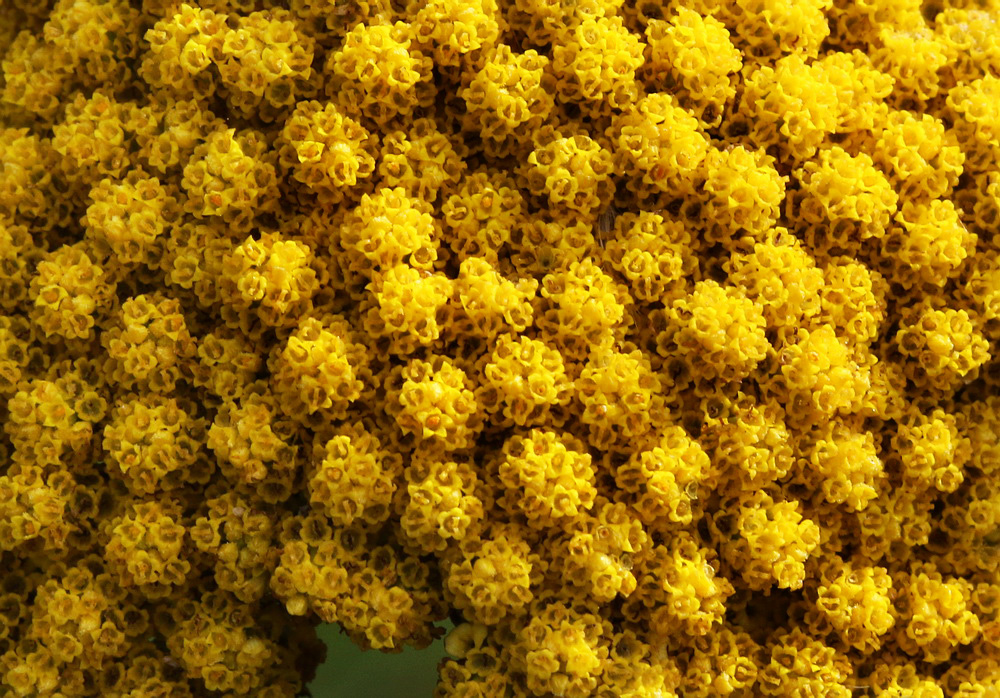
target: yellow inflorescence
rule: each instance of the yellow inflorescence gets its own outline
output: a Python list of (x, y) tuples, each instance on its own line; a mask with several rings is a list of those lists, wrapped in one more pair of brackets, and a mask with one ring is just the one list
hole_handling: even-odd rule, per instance
[(709, 140), (704, 134), (696, 117), (679, 105), (677, 99), (669, 92), (654, 92), (631, 104), (615, 118), (610, 134), (616, 170), (625, 180), (625, 188), (639, 198), (656, 200), (659, 195), (670, 192), (676, 188), (689, 189), (697, 169), (709, 151)]
[(705, 219), (707, 226), (704, 234), (707, 242), (731, 245), (745, 237), (760, 238), (773, 228), (780, 215), (781, 205), (784, 199), (787, 178), (780, 175), (775, 166), (775, 158), (760, 149), (737, 144), (731, 147), (709, 150), (703, 164), (705, 171), (704, 191), (705, 195)]
[(322, 654), (313, 626), (336, 622), (361, 648), (395, 652), (446, 637), (437, 698), (741, 698), (760, 697), (989, 698), (1000, 692), (1000, 9), (998, 0), (688, 0), (680, 3), (610, 0), (11, 0), (0, 10), (0, 695), (22, 698), (290, 698), (304, 694)]
[(743, 55), (731, 42), (731, 36), (725, 25), (714, 17), (702, 15), (688, 7), (678, 6), (675, 15), (668, 20), (650, 19), (646, 25), (647, 57), (642, 70), (650, 72), (654, 85), (661, 85), (679, 96), (683, 105), (694, 113), (705, 128), (717, 127), (723, 119), (723, 112), (735, 97), (737, 81), (735, 77), (743, 65)]
[(325, 200), (335, 204), (343, 198), (343, 192), (366, 181), (374, 173), (377, 139), (355, 120), (343, 114), (342, 109), (332, 103), (323, 104), (317, 101), (298, 102), (292, 116), (286, 121), (282, 130), (282, 147), (280, 151), (280, 162), (293, 177)]
[(853, 648), (867, 654), (880, 648), (883, 636), (892, 628), (896, 620), (892, 611), (892, 600), (890, 596), (892, 581), (885, 568), (880, 567), (856, 566), (847, 561), (841, 569), (827, 572), (818, 588), (816, 606), (819, 612), (825, 615), (847, 644)]
[(78, 339), (92, 339), (94, 335), (95, 315), (99, 308), (109, 306), (116, 286), (109, 282), (103, 269), (90, 258), (82, 245), (61, 246), (38, 263), (28, 289), (28, 296), (33, 303), (32, 320), (46, 338), (73, 340)]
[(511, 438), (503, 446), (504, 457), (498, 468), (498, 476), (506, 491), (501, 498), (508, 508), (523, 513), (528, 525), (540, 528), (571, 522), (593, 506), (596, 490), (594, 486), (595, 478), (590, 455), (576, 450), (573, 446), (583, 445), (569, 441), (569, 448), (559, 434), (550, 431), (532, 430), (523, 437), (517, 436)]
[(201, 458), (199, 453), (205, 442), (205, 426), (203, 420), (192, 417), (189, 413), (190, 406), (182, 406), (173, 398), (151, 395), (122, 403), (113, 409), (104, 432), (103, 446), (107, 454), (109, 466), (120, 468), (122, 478), (132, 491), (147, 496), (158, 491), (178, 488), (193, 474)]
[(605, 244), (606, 253), (614, 269), (628, 280), (630, 292), (636, 299), (645, 302), (655, 302), (669, 296), (668, 292), (681, 287), (680, 280), (694, 271), (698, 264), (697, 256), (693, 254), (693, 242), (691, 234), (680, 222), (668, 219), (656, 213), (644, 212), (639, 214), (624, 213), (617, 217), (612, 239)]
[(742, 290), (734, 286), (724, 286), (712, 280), (698, 282), (690, 294), (674, 301), (667, 310), (667, 327), (656, 339), (662, 353), (683, 362), (689, 374), (700, 380), (727, 382), (738, 381), (746, 377), (766, 355), (769, 346), (765, 333), (765, 322), (761, 304), (750, 300)]
[(464, 126), (470, 130), (478, 131), (488, 152), (503, 155), (520, 144), (530, 142), (530, 135), (542, 125), (554, 106), (551, 78), (545, 69), (549, 64), (549, 59), (532, 49), (518, 53), (505, 44), (498, 44), (491, 52), (484, 64), (460, 93), (467, 107)]
[(467, 449), (479, 415), (479, 407), (475, 396), (469, 387), (467, 374), (446, 357), (430, 355), (426, 361), (415, 358), (402, 369), (402, 384), (395, 394), (399, 404), (396, 422), (403, 432), (415, 435), (418, 440), (427, 441), (447, 450)]
[(557, 210), (561, 208), (583, 216), (602, 210), (608, 206), (614, 193), (614, 186), (611, 180), (612, 167), (610, 154), (597, 142), (586, 136), (577, 135), (570, 138), (558, 138), (532, 152), (528, 157), (524, 177), (531, 192), (537, 196), (546, 196), (550, 204)]
[(711, 462), (699, 444), (693, 440), (679, 427), (670, 427), (664, 435), (661, 443), (650, 450), (634, 454), (615, 472), (616, 483), (623, 493), (631, 494), (637, 515), (644, 525), (655, 528), (668, 527), (670, 523), (685, 525), (691, 523), (695, 515), (699, 486), (709, 473)]
[(398, 22), (394, 24), (371, 25), (359, 24), (345, 35), (343, 47), (328, 57), (326, 69), (331, 75), (326, 87), (327, 94), (338, 102), (344, 111), (383, 125), (400, 115), (406, 116), (422, 103), (426, 106), (427, 98), (434, 94), (424, 87), (431, 77), (432, 61), (418, 50), (409, 51), (412, 40), (408, 25)]
[[(568, 405), (573, 386), (566, 376), (564, 361), (560, 353), (545, 343), (525, 336), (516, 337), (512, 334), (505, 334), (499, 337), (487, 364), (483, 368), (483, 385), (477, 395), (488, 412), (502, 412), (503, 417), (519, 425), (540, 424), (557, 418), (552, 409)], [(492, 417), (499, 420), (500, 415)]]

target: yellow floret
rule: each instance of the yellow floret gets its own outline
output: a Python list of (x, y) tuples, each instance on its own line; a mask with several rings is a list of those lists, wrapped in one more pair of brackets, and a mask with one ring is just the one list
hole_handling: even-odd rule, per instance
[[(394, 21), (402, 12), (388, 0), (321, 0), (290, 0), (287, 4), (301, 26), (314, 36), (318, 44), (328, 51), (337, 49), (347, 32), (359, 24), (378, 24)], [(222, 0), (227, 3), (232, 0)]]
[(847, 656), (808, 634), (802, 628), (796, 627), (791, 630), (776, 634), (769, 644), (769, 663), (767, 656), (758, 674), (756, 688), (763, 696), (793, 696), (800, 698), (816, 695), (823, 695), (827, 698), (850, 698), (853, 693), (846, 683), (851, 675), (851, 665)]
[(279, 233), (262, 233), (257, 240), (252, 236), (243, 241), (224, 259), (223, 266), (226, 280), (221, 290), (225, 301), (237, 309), (252, 310), (266, 325), (277, 326), (289, 324), (302, 309), (307, 307), (318, 286), (317, 275), (312, 265), (313, 254), (309, 246), (297, 241), (284, 239)]
[[(35, 590), (36, 598), (30, 613), (31, 621), (26, 631), (32, 641), (51, 648), (55, 666), (73, 665), (78, 662), (99, 665), (110, 663), (130, 649), (126, 632), (133, 628), (121, 617), (116, 615), (120, 609), (118, 601), (103, 588), (108, 579), (97, 556), (86, 556), (78, 564), (53, 574)], [(135, 604), (126, 603), (124, 609), (130, 611), (137, 610)]]
[[(1000, 698), (1000, 75), (1000, 0), (0, 0), (0, 695), (16, 698), (287, 698), (325, 691), (314, 679), (327, 623), (360, 647), (391, 652), (430, 647), (451, 622), (434, 698)], [(386, 693), (378, 675), (362, 695)]]
[(524, 206), (523, 196), (511, 177), (505, 172), (491, 169), (477, 171), (465, 177), (456, 191), (442, 204), (441, 211), (445, 230), (444, 239), (451, 247), (460, 261), (473, 256), (483, 257), (492, 262), (496, 260), (501, 247), (510, 239), (514, 226), (519, 222)]
[(566, 269), (575, 262), (581, 262), (587, 257), (597, 254), (597, 242), (592, 224), (578, 219), (571, 220), (551, 215), (541, 215), (522, 221), (513, 229), (509, 246), (511, 250), (511, 262), (519, 273), (534, 276), (543, 276), (551, 272)]
[(953, 132), (946, 130), (945, 125), (931, 114), (917, 114), (908, 111), (892, 110), (877, 127), (871, 140), (865, 140), (862, 145), (875, 163), (889, 178), (901, 201), (924, 201), (948, 195), (962, 174), (965, 155), (958, 146)]
[(53, 381), (35, 378), (22, 383), (7, 404), (8, 414), (3, 428), (14, 448), (13, 463), (29, 466), (24, 476), (31, 480), (31, 469), (59, 463), (65, 457), (71, 457), (80, 449), (87, 445), (93, 435), (93, 425), (103, 420), (107, 407), (107, 401), (80, 377), (77, 371), (68, 371)]
[(369, 288), (378, 306), (371, 311), (377, 315), (381, 326), (372, 323), (370, 318), (367, 322), (369, 330), (373, 335), (385, 334), (394, 337), (411, 339), (422, 345), (429, 345), (438, 339), (443, 329), (438, 320), (441, 310), (451, 297), (454, 283), (444, 275), (414, 268), (405, 264), (398, 264), (374, 276)]
[[(966, 83), (961, 83), (948, 93), (947, 103), (954, 121), (954, 132), (965, 155), (965, 170), (979, 172), (993, 169), (1000, 160), (1000, 98), (1000, 77), (988, 75), (982, 78)], [(1000, 59), (1000, 42), (998, 42), (998, 59)]]
[(51, 119), (60, 107), (60, 95), (74, 67), (72, 57), (65, 49), (47, 44), (42, 37), (30, 31), (17, 31), (19, 22), (24, 20), (19, 14), (10, 15), (11, 9), (16, 12), (16, 8), (4, 6), (3, 48), (4, 54), (2, 63), (4, 87), (1, 93), (4, 101), (21, 108), (44, 119)]
[(1000, 340), (1000, 256), (991, 251), (975, 257), (973, 270), (965, 286), (965, 293), (969, 299), (971, 305), (976, 311), (975, 315), (984, 335), (992, 341)]
[(802, 515), (800, 503), (793, 501), (775, 501), (763, 491), (748, 496), (740, 505), (736, 513), (736, 539), (723, 543), (723, 553), (742, 576), (743, 581), (752, 589), (765, 590), (775, 584), (780, 588), (793, 590), (802, 587), (806, 577), (805, 562), (820, 544), (820, 526)]
[(591, 694), (596, 687), (602, 664), (608, 653), (608, 648), (600, 640), (611, 631), (609, 623), (592, 614), (581, 614), (562, 604), (553, 604), (536, 613), (519, 633), (513, 650), (525, 673), (528, 688), (537, 695), (552, 693), (560, 694), (566, 698), (583, 698)]
[(505, 330), (522, 333), (531, 323), (534, 312), (530, 302), (535, 296), (538, 283), (534, 278), (524, 278), (513, 281), (502, 276), (493, 264), (481, 257), (467, 257), (460, 265), (458, 278), (454, 284), (457, 297), (470, 323), (472, 331), (491, 340)]
[(194, 99), (178, 100), (168, 96), (159, 98), (140, 108), (137, 119), (139, 127), (136, 133), (136, 141), (141, 156), (150, 170), (154, 170), (160, 174), (173, 173), (184, 166), (198, 145), (204, 141), (208, 135), (223, 128), (224, 122)]
[(500, 33), (500, 11), (496, 0), (430, 0), (417, 11), (413, 19), (414, 42), (427, 54), (432, 56), (437, 66), (459, 66), (466, 57), (478, 51), (489, 49), (497, 43)]
[(272, 385), (284, 412), (300, 420), (320, 411), (325, 418), (343, 419), (351, 403), (359, 398), (366, 387), (363, 382), (367, 361), (366, 348), (357, 342), (349, 324), (340, 316), (329, 316), (322, 318), (305, 318), (283, 345), (279, 345), (269, 362)]
[[(214, 42), (203, 56), (198, 50), (198, 62), (209, 58), (217, 69), (229, 109), (236, 114), (254, 115), (266, 122), (273, 122), (301, 97), (315, 92), (309, 83), (313, 72), (314, 47), (312, 38), (300, 30), (291, 13), (281, 7), (270, 10), (237, 17), (231, 15), (221, 39), (221, 46)], [(188, 57), (182, 52), (182, 63)]]
[(97, 90), (88, 98), (78, 93), (73, 101), (67, 102), (62, 120), (53, 126), (52, 147), (67, 160), (76, 171), (76, 176), (87, 174), (119, 178), (132, 162), (129, 150), (130, 139), (125, 127), (135, 108), (135, 103), (116, 101), (107, 91)]
[(978, 238), (963, 223), (952, 201), (945, 199), (937, 199), (925, 204), (905, 202), (895, 218), (896, 222), (883, 242), (882, 263), (888, 277), (908, 288), (914, 287), (931, 289), (945, 285), (956, 272), (966, 258), (974, 254)]
[(659, 380), (652, 370), (648, 357), (638, 350), (626, 353), (601, 346), (593, 348), (575, 384), (577, 396), (584, 409), (579, 420), (588, 427), (588, 435), (591, 445), (600, 449), (619, 449), (630, 450), (634, 441), (648, 431), (658, 409)]
[(178, 300), (157, 293), (138, 295), (123, 302), (113, 325), (102, 334), (101, 340), (109, 356), (109, 372), (121, 387), (137, 387), (163, 394), (171, 392), (187, 371), (196, 351), (195, 341), (189, 331)]
[(740, 695), (743, 691), (752, 687), (756, 680), (760, 661), (760, 648), (750, 635), (744, 631), (735, 629), (726, 624), (714, 626), (708, 634), (696, 638), (681, 687), (685, 695), (689, 695), (693, 698), (725, 698), (732, 695)]
[(466, 168), (461, 144), (453, 143), (435, 120), (430, 118), (420, 118), (411, 122), (407, 131), (399, 130), (386, 134), (382, 140), (382, 149), (377, 171), (382, 180), (383, 185), (391, 188), (402, 187), (414, 198), (433, 203), (443, 188), (457, 185)]
[(945, 698), (945, 694), (940, 685), (938, 680), (927, 677), (918, 671), (915, 664), (909, 663), (892, 664), (888, 663), (877, 668), (870, 679), (876, 698)]
[(821, 312), (820, 316), (823, 321), (835, 327), (838, 333), (857, 345), (864, 345), (875, 338), (886, 316), (886, 301), (887, 285), (881, 275), (849, 257), (836, 257), (823, 269), (824, 283), (820, 291)]
[(598, 504), (592, 512), (580, 517), (565, 535), (552, 540), (545, 555), (552, 560), (550, 571), (566, 582), (582, 597), (606, 604), (617, 597), (630, 597), (636, 589), (635, 560), (641, 559), (646, 550), (649, 538), (639, 521), (623, 502)]
[(897, 640), (906, 652), (930, 662), (946, 662), (959, 647), (975, 640), (981, 629), (979, 619), (970, 607), (972, 586), (966, 579), (950, 577), (946, 578), (931, 564), (918, 564), (909, 574), (900, 574), (894, 585), (900, 588), (905, 605), (898, 625)]
[(771, 66), (762, 66), (747, 77), (739, 113), (747, 122), (750, 140), (758, 147), (764, 149), (774, 148), (781, 155), (780, 159), (803, 162), (814, 155), (826, 137), (836, 129), (838, 120), (836, 87), (828, 81), (820, 63), (807, 64), (801, 54), (794, 54), (780, 59)]
[(12, 223), (32, 224), (42, 230), (48, 230), (57, 225), (66, 225), (79, 214), (61, 200), (54, 187), (62, 184), (60, 161), (69, 144), (64, 143), (62, 154), (55, 147), (55, 143), (33, 134), (27, 129), (1, 128), (0, 133), (0, 156), (5, 164), (0, 174), (0, 215)]
[(196, 600), (188, 598), (182, 599), (172, 613), (175, 625), (167, 640), (167, 646), (185, 677), (203, 682), (208, 690), (244, 695), (253, 692), (268, 680), (272, 667), (281, 660), (283, 653), (269, 635), (257, 635), (258, 620), (248, 607), (235, 603), (230, 595), (212, 590)]
[(878, 125), (883, 122), (889, 110), (885, 103), (892, 93), (893, 79), (877, 70), (867, 53), (857, 50), (850, 52), (829, 52), (813, 64), (822, 80), (832, 86), (836, 94), (836, 125), (835, 134), (830, 140), (843, 138), (847, 142), (859, 132), (866, 134), (877, 129)]
[(370, 525), (380, 525), (391, 513), (391, 502), (396, 486), (393, 478), (398, 475), (392, 466), (393, 459), (384, 451), (378, 438), (360, 425), (355, 425), (344, 434), (333, 437), (325, 445), (321, 459), (309, 479), (308, 488), (311, 505), (326, 514), (336, 526), (349, 526), (357, 521)]
[(534, 46), (543, 46), (558, 42), (568, 29), (576, 26), (584, 20), (613, 16), (625, 9), (623, 0), (513, 0), (512, 27), (525, 33), (527, 44)]
[[(502, 529), (491, 537), (462, 541), (460, 555), (447, 566), (446, 588), (454, 595), (454, 603), (472, 622), (494, 626), (509, 615), (517, 614), (533, 597), (531, 586), (533, 567), (541, 565), (537, 555), (512, 527), (510, 531)], [(445, 641), (447, 649), (451, 638), (454, 643), (454, 636)], [(486, 630), (482, 624), (476, 627)]]
[(679, 281), (697, 269), (698, 259), (693, 249), (695, 242), (690, 231), (680, 222), (664, 218), (658, 213), (642, 212), (637, 214), (624, 213), (616, 217), (612, 240), (606, 243), (605, 253), (612, 266), (629, 281), (631, 293), (638, 301), (650, 303), (661, 300), (680, 286)]
[(900, 421), (896, 433), (892, 439), (892, 446), (903, 466), (903, 485), (919, 491), (933, 488), (944, 493), (955, 491), (961, 484), (965, 476), (965, 469), (972, 457), (972, 448), (970, 440), (958, 430), (956, 417), (939, 408), (928, 414), (923, 414), (912, 407)]
[(645, 564), (644, 574), (640, 576), (636, 600), (648, 607), (648, 621), (652, 638), (670, 637), (679, 630), (690, 636), (700, 636), (709, 633), (713, 626), (722, 622), (726, 600), (734, 591), (732, 584), (717, 572), (718, 561), (714, 552), (700, 547), (697, 539), (689, 533), (681, 532), (671, 537), (668, 545), (655, 547)]
[(277, 524), (259, 500), (245, 498), (231, 491), (207, 501), (205, 515), (198, 517), (189, 529), (190, 539), (199, 550), (212, 556), (216, 560), (215, 579), (220, 588), (231, 592), (244, 603), (251, 603), (262, 598), (267, 591), (274, 558), (271, 549)]
[(191, 414), (189, 407), (172, 398), (166, 398), (156, 395), (135, 396), (129, 401), (118, 405), (111, 411), (110, 420), (103, 431), (103, 445), (110, 463), (132, 491), (141, 495), (150, 495), (161, 490), (175, 489), (193, 474), (193, 468), (200, 458), (200, 452), (206, 437), (204, 421)]
[(821, 304), (820, 295), (825, 283), (822, 269), (817, 267), (815, 261), (798, 239), (783, 228), (778, 228), (766, 235), (762, 242), (757, 242), (749, 253), (734, 253), (729, 264), (729, 282), (742, 288), (748, 299), (760, 305), (768, 328), (789, 328), (808, 323), (820, 310)]
[(440, 459), (432, 454), (417, 454), (406, 472), (407, 496), (405, 508), (400, 518), (400, 524), (405, 534), (424, 552), (442, 552), (451, 540), (475, 539), (485, 512), (484, 502), (477, 496), (479, 480), (475, 471), (468, 463)]
[(21, 317), (11, 317), (4, 315), (0, 315), (0, 404), (6, 405), (8, 400), (16, 391), (29, 361), (29, 343), (27, 339), (31, 336), (29, 319)]
[(168, 11), (146, 33), (144, 39), (149, 42), (149, 52), (145, 55), (139, 73), (152, 86), (170, 89), (187, 97), (214, 91), (216, 78), (210, 69), (213, 57), (221, 57), (222, 46), (227, 32), (227, 16), (208, 9), (203, 9), (184, 3), (173, 13)]
[(850, 0), (834, 0), (833, 5), (828, 12), (831, 31), (829, 42), (841, 50), (862, 49), (868, 48), (879, 36), (879, 29), (884, 26), (911, 26), (916, 18), (922, 19), (920, 12), (921, 4), (916, 0), (885, 0), (881, 2), (857, 3)]
[(823, 584), (818, 589), (817, 607), (830, 621), (848, 644), (852, 647), (867, 653), (879, 648), (882, 642), (881, 638), (892, 628), (895, 621), (892, 611), (892, 580), (884, 567), (857, 566), (848, 562), (843, 564), (841, 569), (828, 577), (824, 577)]
[(997, 34), (998, 22), (995, 9), (990, 10), (985, 6), (966, 6), (963, 2), (944, 8), (934, 19), (935, 31), (946, 53), (948, 60), (942, 71), (942, 81), (947, 89), (964, 82), (969, 82), (1000, 71), (1000, 39)]
[(287, 442), (280, 433), (275, 432), (278, 409), (270, 400), (251, 394), (236, 402), (224, 402), (217, 411), (213, 423), (208, 432), (207, 446), (215, 455), (222, 473), (231, 486), (254, 493), (266, 501), (282, 501), (288, 497), (292, 479), (296, 476), (296, 459), (297, 447)]
[(814, 487), (818, 484), (827, 502), (834, 505), (843, 505), (853, 510), (862, 510), (878, 495), (883, 477), (883, 465), (878, 453), (873, 434), (842, 420), (834, 419), (824, 425), (817, 426), (813, 432), (805, 436), (799, 447), (809, 468), (816, 475), (806, 478), (807, 485)]
[(121, 180), (104, 179), (90, 191), (91, 203), (83, 220), (90, 238), (94, 240), (103, 257), (114, 256), (113, 262), (123, 266), (152, 262), (156, 240), (176, 219), (179, 212), (176, 198), (172, 196), (156, 177), (150, 177), (140, 170), (132, 170)]
[(789, 53), (808, 58), (814, 58), (830, 31), (825, 13), (833, 4), (832, 0), (795, 0), (785, 3), (774, 3), (763, 0), (736, 0), (731, 8), (724, 3), (722, 13), (730, 27), (737, 44), (748, 60), (763, 64), (776, 60)]
[[(41, 10), (49, 14), (39, 32), (26, 31), (14, 39), (5, 59), (5, 79), (4, 100), (22, 107), (46, 120), (50, 118), (65, 90), (81, 83), (86, 87), (123, 82), (129, 78), (131, 64), (136, 60), (140, 41), (139, 12), (120, 0), (105, 2), (98, 0), (62, 0), (46, 6), (28, 9), (33, 14)], [(29, 29), (28, 23), (14, 19), (12, 29)], [(30, 41), (20, 43), (30, 36)]]
[(786, 393), (791, 414), (799, 424), (818, 424), (836, 413), (849, 414), (857, 411), (871, 384), (870, 372), (852, 354), (845, 340), (839, 338), (831, 325), (822, 325), (812, 330), (800, 328), (790, 344), (780, 351), (779, 382)]
[(612, 635), (610, 655), (604, 666), (599, 695), (603, 698), (618, 696), (622, 698), (642, 698), (649, 695), (671, 695), (679, 682), (679, 670), (671, 658), (660, 656), (656, 650), (656, 646), (639, 640), (636, 633), (631, 630), (626, 630)]
[(738, 393), (731, 400), (723, 395), (708, 395), (703, 400), (704, 420), (699, 441), (711, 459), (714, 467), (706, 479), (707, 486), (714, 486), (719, 478), (727, 480), (741, 490), (752, 491), (785, 476), (793, 466), (796, 455), (793, 451), (783, 408), (775, 401), (758, 401), (743, 393)]
[(192, 566), (182, 555), (186, 534), (185, 528), (177, 520), (179, 516), (157, 502), (139, 502), (122, 515), (110, 522), (110, 538), (105, 548), (105, 556), (111, 569), (123, 587), (137, 586), (144, 594), (153, 597), (169, 594), (171, 585), (182, 585)]
[(930, 100), (937, 96), (940, 90), (939, 72), (948, 62), (945, 44), (922, 18), (914, 19), (904, 25), (886, 24), (878, 28), (879, 46), (869, 52), (875, 67), (895, 80), (893, 94), (895, 107), (906, 108), (910, 105), (917, 105), (924, 108)]
[(193, 381), (196, 386), (203, 387), (224, 399), (234, 399), (245, 393), (249, 384), (253, 382), (264, 363), (266, 357), (261, 355), (259, 348), (241, 333), (222, 327), (202, 337), (197, 350), (199, 366), (194, 367)]
[(627, 291), (620, 287), (595, 264), (591, 258), (578, 263), (574, 262), (565, 270), (546, 275), (542, 280), (540, 294), (547, 302), (536, 316), (536, 325), (542, 333), (544, 339), (562, 352), (566, 360), (583, 360), (587, 355), (591, 346), (599, 346), (614, 335), (614, 331), (625, 316), (625, 308), (618, 298), (627, 296)]
[(46, 475), (42, 467), (29, 465), (11, 471), (0, 477), (0, 486), (5, 494), (0, 503), (0, 515), (4, 516), (0, 524), (0, 551), (16, 551), (24, 545), (32, 546), (47, 553), (53, 553), (65, 547), (70, 529), (67, 520), (67, 509), (71, 504), (70, 499), (72, 480), (66, 477), (65, 471)]
[(347, 218), (339, 240), (340, 247), (346, 252), (352, 268), (370, 275), (373, 271), (386, 270), (405, 261), (419, 269), (428, 269), (437, 257), (437, 230), (427, 202), (410, 197), (402, 187), (380, 189), (375, 195), (363, 195), (360, 203)]
[(199, 218), (218, 216), (228, 225), (241, 230), (250, 229), (254, 216), (274, 206), (276, 190), (275, 170), (271, 158), (258, 159), (267, 145), (258, 140), (259, 136), (251, 132), (236, 133), (235, 129), (216, 131), (197, 147), (184, 169), (181, 184), (188, 197), (183, 209)]

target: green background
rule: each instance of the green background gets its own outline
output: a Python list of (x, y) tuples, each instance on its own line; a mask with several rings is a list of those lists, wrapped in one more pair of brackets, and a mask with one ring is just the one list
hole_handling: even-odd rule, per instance
[(309, 686), (314, 698), (432, 698), (436, 677), (436, 668), (439, 660), (445, 656), (442, 639), (423, 650), (405, 649), (402, 653), (386, 654), (375, 651), (362, 651), (341, 632), (338, 626), (326, 624), (319, 627), (319, 636), (328, 645), (328, 654), (326, 662), (318, 668), (316, 678)]

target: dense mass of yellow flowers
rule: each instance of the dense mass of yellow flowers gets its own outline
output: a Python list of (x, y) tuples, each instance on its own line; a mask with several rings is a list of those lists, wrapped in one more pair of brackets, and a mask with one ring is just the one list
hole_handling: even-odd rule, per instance
[(1000, 685), (1000, 2), (993, 0), (148, 0), (8, 0), (0, 13), (0, 698), (294, 698), (303, 694), (325, 652), (313, 628), (335, 622), (361, 647), (391, 652), (446, 636), (437, 698), (851, 698), (996, 698)]

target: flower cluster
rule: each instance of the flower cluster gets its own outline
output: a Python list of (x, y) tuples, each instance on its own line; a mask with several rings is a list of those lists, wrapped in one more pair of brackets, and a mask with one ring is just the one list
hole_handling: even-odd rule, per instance
[(361, 648), (395, 652), (445, 639), (436, 698), (994, 697), (1000, 689), (1000, 11), (999, 1), (691, 0), (12, 0), (0, 5), (0, 695), (24, 698), (291, 698), (305, 694), (323, 653), (314, 626), (334, 622)]

